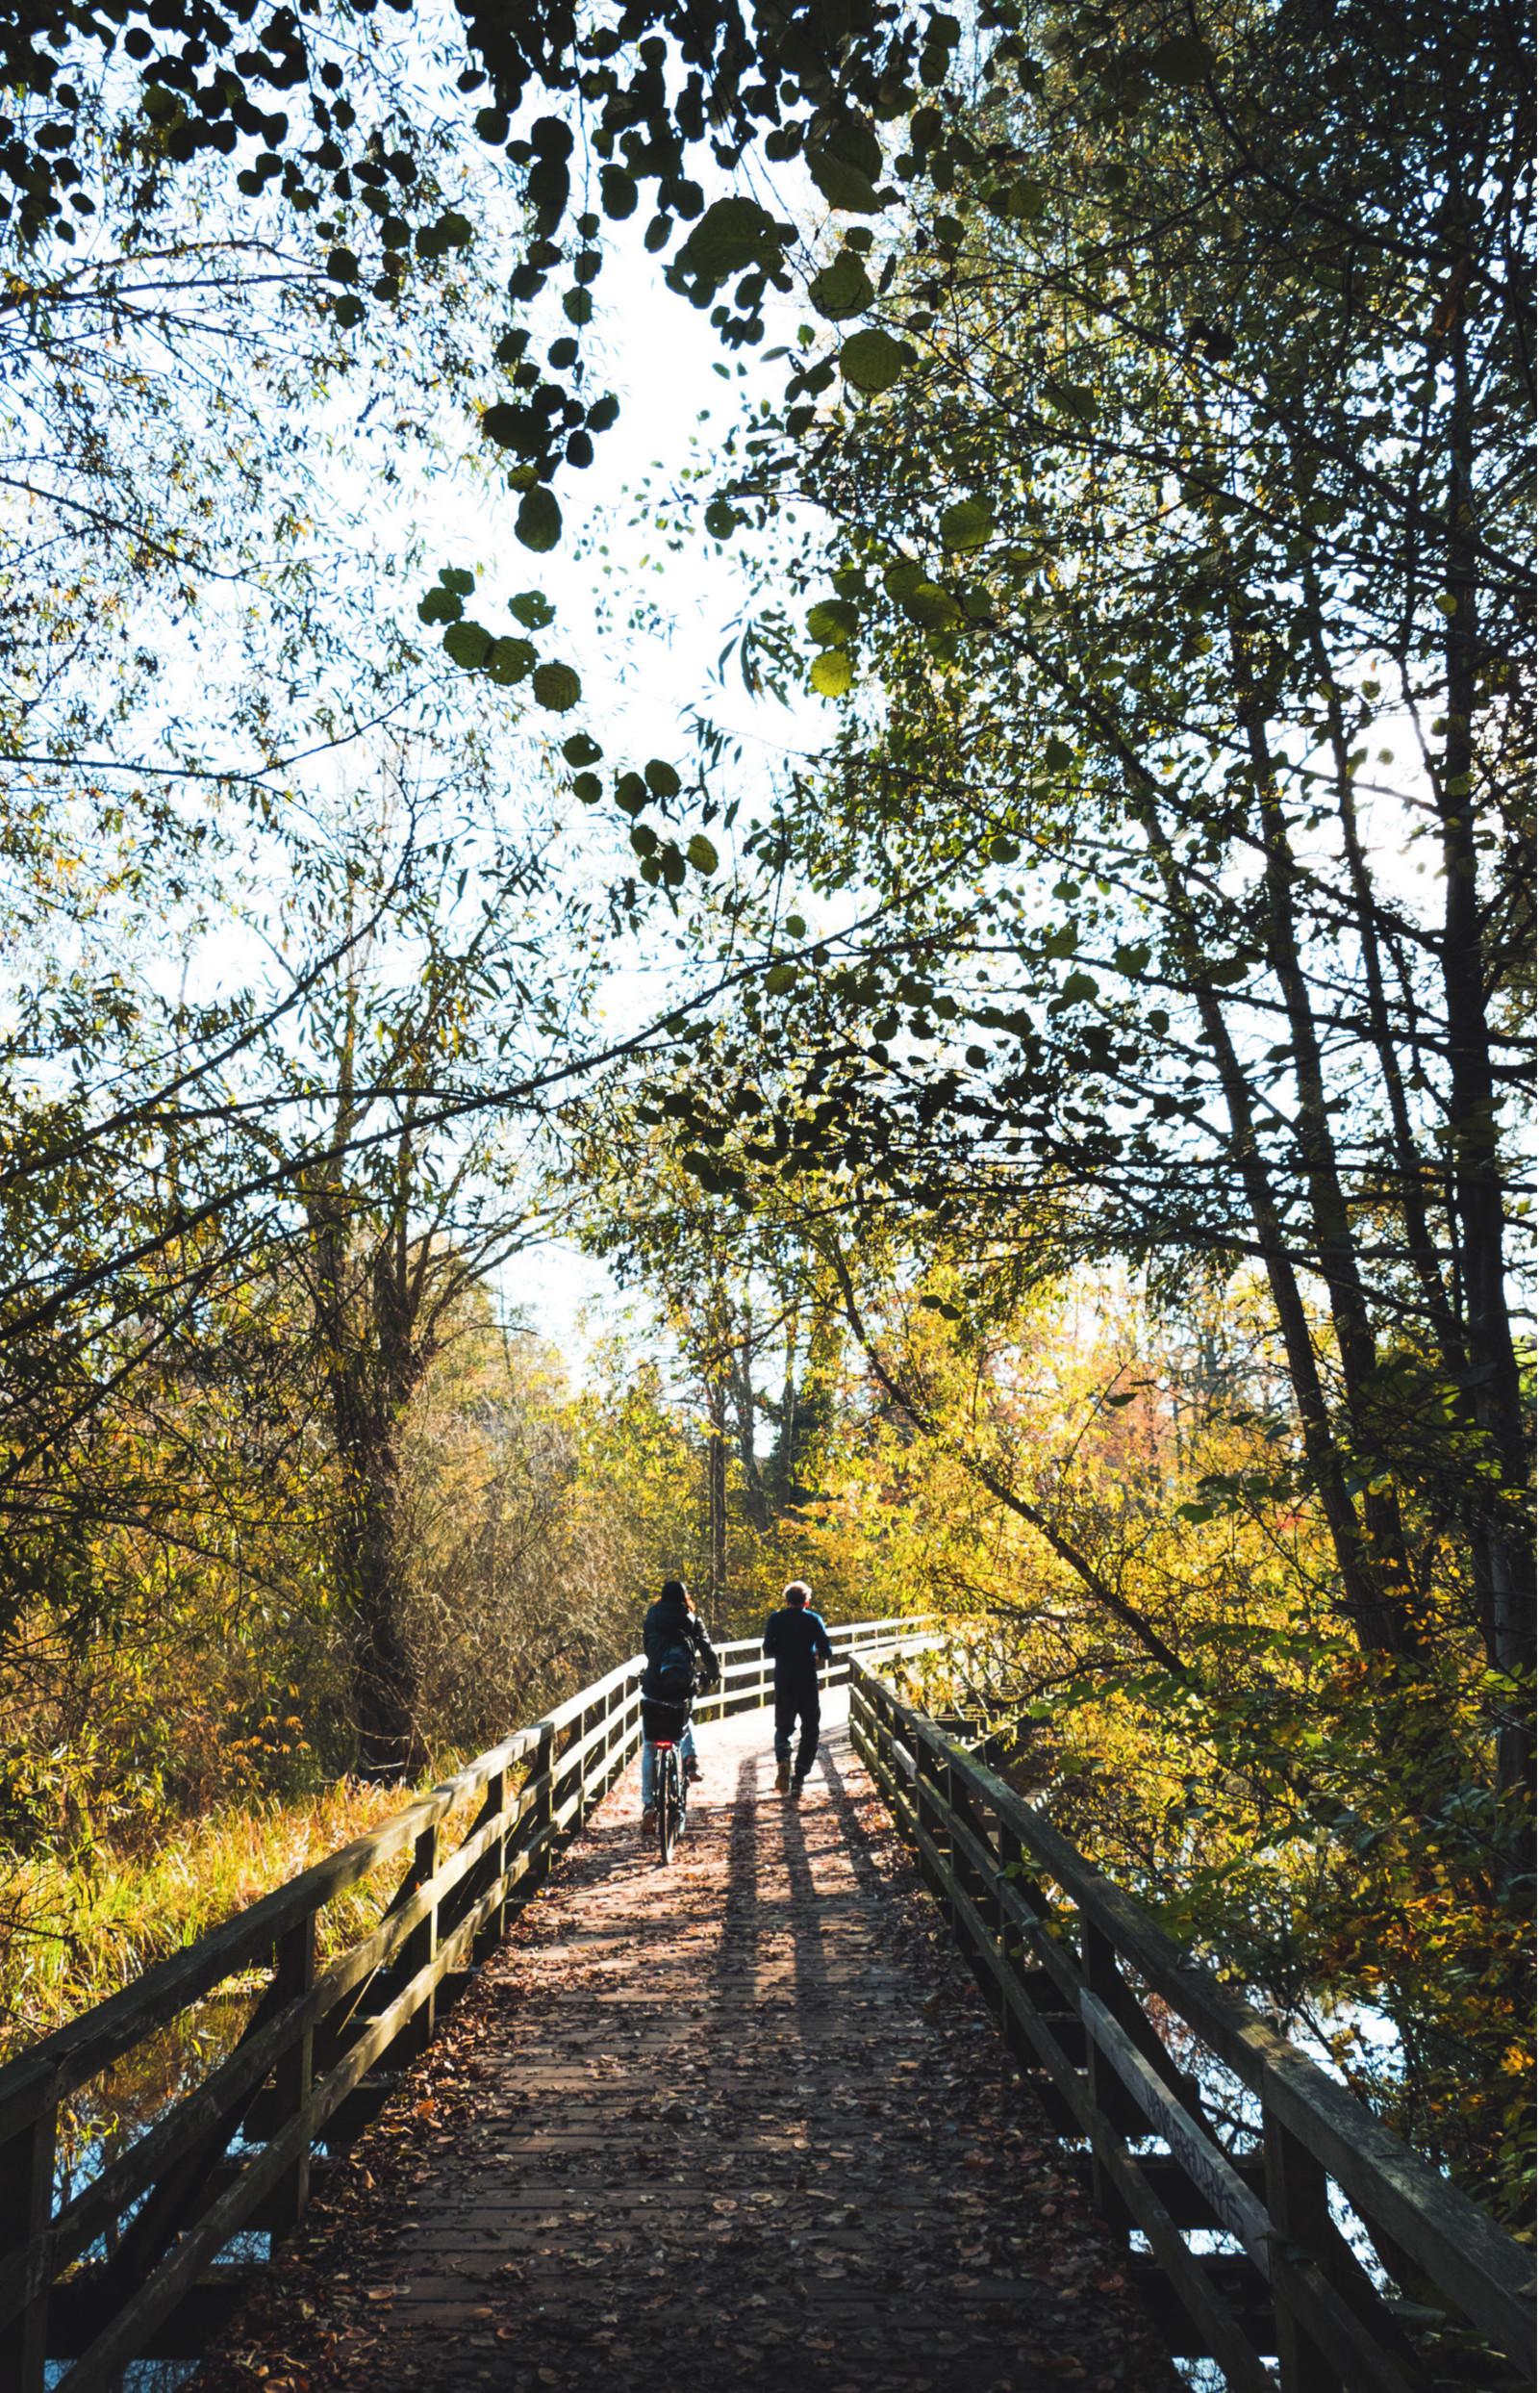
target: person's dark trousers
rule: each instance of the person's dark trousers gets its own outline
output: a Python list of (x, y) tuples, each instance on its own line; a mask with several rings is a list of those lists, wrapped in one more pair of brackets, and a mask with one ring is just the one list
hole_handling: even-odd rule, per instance
[(820, 1733), (820, 1692), (817, 1680), (810, 1684), (786, 1686), (777, 1683), (774, 1701), (774, 1749), (777, 1760), (787, 1760), (791, 1757), (793, 1729), (800, 1718), (800, 1736), (793, 1773), (798, 1781), (806, 1776), (816, 1757)]

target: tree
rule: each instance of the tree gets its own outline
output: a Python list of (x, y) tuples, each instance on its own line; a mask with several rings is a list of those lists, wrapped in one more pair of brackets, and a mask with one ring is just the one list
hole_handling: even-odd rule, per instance
[[(1443, 1630), (1428, 1617), (1430, 1558), (1457, 1522), (1461, 1605), (1510, 1695), (1497, 1700), (1503, 1784), (1527, 1781), (1532, 1635), (1527, 1428), (1504, 1248), (1532, 904), (1520, 844), (1530, 814), (1524, 698), (1532, 668), (1516, 520), (1527, 392), (1517, 333), (1525, 182), (1514, 27), (1497, 9), (1450, 30), (1440, 16), (1172, 27), (1157, 10), (1055, 30), (1029, 13), (980, 53), (977, 95), (943, 94), (894, 166), (915, 197), (882, 252), (857, 224), (813, 288), (840, 345), (795, 362), (780, 452), (763, 437), (726, 488), (815, 501), (831, 519), (832, 584), (808, 615), (817, 687), (851, 689), (834, 766), (801, 782), (759, 845), (777, 879), (795, 860), (828, 929), (779, 995), (773, 973), (692, 1115), (723, 1184), (755, 1184), (769, 1151), (734, 1112), (739, 1089), (764, 1100), (763, 1041), (785, 1034), (777, 1138), (827, 1171), (858, 1214), (879, 1201), (943, 1221), (983, 1208), (997, 1235), (1081, 1253), (1257, 1258), (1285, 1340), (1309, 1484), (1329, 1526), (1344, 1609), (1362, 1646), (1417, 1667)], [(1374, 845), (1376, 815), (1442, 882), (1442, 917)], [(841, 936), (842, 890), (877, 892), (876, 929)], [(1311, 1319), (1315, 1284), (1328, 1292), (1329, 1340)]]

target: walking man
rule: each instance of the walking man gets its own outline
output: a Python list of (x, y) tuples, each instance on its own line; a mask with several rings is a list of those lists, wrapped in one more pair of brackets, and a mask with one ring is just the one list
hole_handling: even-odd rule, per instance
[[(774, 1744), (777, 1792), (798, 1797), (817, 1752), (820, 1730), (819, 1666), (833, 1664), (834, 1653), (822, 1617), (810, 1608), (811, 1588), (799, 1580), (786, 1586), (784, 1606), (768, 1619), (764, 1640), (764, 1655), (774, 1663)], [(794, 1769), (792, 1751), (793, 1728), (800, 1719), (800, 1734)]]

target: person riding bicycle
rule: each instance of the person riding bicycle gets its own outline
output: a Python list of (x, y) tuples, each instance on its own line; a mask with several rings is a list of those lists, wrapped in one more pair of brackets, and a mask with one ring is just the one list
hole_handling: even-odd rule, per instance
[(655, 1825), (655, 1744), (660, 1739), (676, 1744), (687, 1783), (698, 1780), (700, 1772), (695, 1754), (690, 1709), (696, 1693), (717, 1684), (720, 1676), (720, 1663), (682, 1580), (669, 1579), (644, 1617), (643, 1637), (646, 1667), (641, 1684), (643, 1743), (642, 1753), (643, 1833), (649, 1834)]

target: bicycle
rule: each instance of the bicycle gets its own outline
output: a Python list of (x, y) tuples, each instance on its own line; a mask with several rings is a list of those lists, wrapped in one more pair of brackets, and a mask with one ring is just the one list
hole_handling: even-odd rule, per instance
[(686, 1820), (687, 1786), (677, 1745), (673, 1741), (654, 1740), (654, 1800), (656, 1807), (660, 1861), (665, 1865), (670, 1863)]

